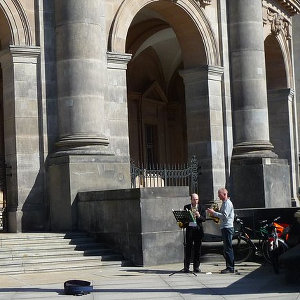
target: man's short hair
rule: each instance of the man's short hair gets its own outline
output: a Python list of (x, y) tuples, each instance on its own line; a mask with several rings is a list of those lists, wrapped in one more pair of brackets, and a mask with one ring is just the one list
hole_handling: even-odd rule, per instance
[(192, 193), (190, 197), (191, 197), (191, 200), (193, 196), (197, 196), (199, 199), (199, 195), (195, 193)]
[(218, 191), (218, 193), (224, 193), (224, 192), (228, 194), (228, 192), (226, 188), (220, 188)]

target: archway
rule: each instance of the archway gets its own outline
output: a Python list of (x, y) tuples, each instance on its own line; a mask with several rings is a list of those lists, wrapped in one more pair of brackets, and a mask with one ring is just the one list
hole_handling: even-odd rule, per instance
[(223, 155), (212, 155), (216, 153), (224, 153), (224, 148), (222, 100), (222, 91), (223, 69), (220, 65), (220, 58), (217, 41), (209, 21), (205, 15), (206, 11), (195, 1), (180, 0), (176, 1), (144, 0), (137, 2), (133, 0), (125, 0), (121, 5), (114, 19), (110, 32), (108, 49), (112, 56), (118, 57), (119, 53), (130, 53), (132, 57), (127, 67), (127, 83), (130, 155), (133, 159), (145, 164), (154, 163), (177, 163), (189, 161), (194, 154), (197, 158), (203, 175), (199, 181), (199, 192), (204, 202), (214, 198), (217, 191), (218, 182), (225, 183), (225, 161)]
[(265, 41), (265, 50), (266, 70), (267, 86), (267, 90), (282, 89), (287, 88), (287, 75), (285, 67), (285, 64), (281, 48), (278, 41), (274, 35), (269, 35)]
[[(125, 0), (121, 5), (117, 13), (111, 28), (108, 43), (108, 51), (115, 53), (125, 53), (129, 28), (132, 24), (133, 18), (146, 6), (164, 17), (175, 30), (178, 38), (181, 42), (181, 46), (186, 49), (190, 47), (190, 50), (194, 49), (193, 53), (197, 55), (188, 55), (192, 53), (188, 51), (183, 51), (185, 60), (185, 68), (189, 67), (189, 62), (190, 60), (195, 60), (199, 54), (197, 52), (198, 46), (204, 47), (205, 61), (204, 65), (219, 66), (220, 64), (220, 55), (217, 40), (214, 34), (211, 26), (203, 10), (196, 1), (179, 0), (170, 2), (158, 0), (142, 0), (137, 3), (136, 0)], [(192, 61), (190, 65), (194, 66)]]
[(290, 146), (287, 130), (289, 129), (288, 124), (288, 110), (287, 110), (289, 90), (288, 91), (287, 72), (281, 47), (275, 35), (271, 33), (265, 40), (265, 50), (266, 72), (266, 76), (268, 96), (268, 104), (270, 136), (270, 140), (274, 147), (275, 152), (278, 154), (279, 158), (287, 158)]
[[(5, 29), (8, 24), (8, 32), (6, 28), (5, 30), (8, 34), (4, 37), (2, 33), (1, 34), (4, 39), (6, 46), (11, 45), (25, 45), (29, 46), (32, 45), (32, 34), (29, 21), (22, 5), (19, 0), (0, 0), (0, 4), (1, 18), (4, 25), (5, 22)], [(2, 25), (1, 26), (1, 32), (3, 32)], [(4, 48), (2, 44), (2, 50)]]
[(127, 80), (130, 156), (132, 160), (146, 165), (183, 163), (187, 161), (187, 138), (184, 82), (178, 71), (186, 68), (195, 67), (207, 64), (204, 45), (201, 37), (190, 17), (180, 8), (174, 4), (161, 1), (149, 4), (141, 9), (134, 18), (129, 28), (126, 41), (126, 52), (132, 54), (132, 60), (128, 63)]

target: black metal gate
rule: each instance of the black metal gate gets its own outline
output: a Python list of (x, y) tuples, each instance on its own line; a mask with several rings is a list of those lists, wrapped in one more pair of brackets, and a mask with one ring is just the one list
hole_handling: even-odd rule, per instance
[(160, 165), (150, 165), (146, 167), (142, 166), (136, 166), (132, 160), (131, 163), (131, 188), (144, 187), (153, 187), (176, 186), (189, 186), (190, 193), (198, 193), (198, 179), (200, 172), (200, 167), (197, 160), (195, 156), (193, 156), (190, 162), (186, 164)]

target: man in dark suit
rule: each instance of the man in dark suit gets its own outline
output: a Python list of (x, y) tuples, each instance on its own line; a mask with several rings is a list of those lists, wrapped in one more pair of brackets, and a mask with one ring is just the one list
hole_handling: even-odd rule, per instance
[(184, 224), (184, 227), (186, 227), (186, 240), (184, 266), (184, 272), (188, 273), (191, 259), (192, 249), (193, 247), (194, 249), (193, 266), (193, 270), (196, 274), (200, 272), (199, 265), (200, 267), (201, 244), (204, 233), (203, 231), (202, 222), (205, 222), (206, 218), (206, 214), (204, 206), (200, 205), (198, 195), (194, 193), (191, 196), (191, 204), (184, 205), (184, 210), (190, 210), (193, 216), (194, 216), (195, 222), (192, 222)]

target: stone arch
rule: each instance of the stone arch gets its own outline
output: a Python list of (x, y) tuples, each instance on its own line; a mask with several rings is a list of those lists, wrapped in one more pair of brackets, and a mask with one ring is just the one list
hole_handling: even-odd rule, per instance
[(274, 34), (269, 34), (264, 41), (265, 47), (266, 68), (266, 72), (267, 86), (268, 90), (273, 89), (289, 88), (289, 82), (288, 77), (289, 70), (288, 55), (285, 50), (281, 49), (284, 44), (282, 40), (280, 42), (279, 35), (275, 36)]
[(293, 85), (293, 73), (292, 58), (290, 49), (288, 43), (287, 38), (282, 32), (276, 36), (276, 40), (277, 40), (281, 49), (284, 62), (286, 71), (287, 83), (287, 87), (290, 88), (294, 88)]
[(11, 34), (11, 45), (25, 45), (29, 46), (32, 45), (32, 37), (30, 25), (25, 11), (19, 0), (0, 0), (0, 8), (5, 16), (7, 20)]
[[(164, 2), (165, 5), (173, 5), (183, 10), (185, 16), (191, 20), (190, 24), (193, 23), (193, 34), (195, 42), (201, 38), (206, 56), (206, 64), (211, 65), (220, 65), (220, 56), (217, 42), (212, 29), (202, 9), (198, 6), (196, 2), (188, 0), (178, 0), (176, 3), (172, 2)], [(136, 14), (145, 6), (161, 2), (160, 0), (142, 0), (138, 2), (135, 0), (125, 0), (120, 7), (113, 22), (110, 32), (108, 44), (108, 51), (120, 53), (124, 53), (125, 51), (127, 33), (131, 23)], [(188, 60), (194, 56), (192, 55), (186, 55), (186, 60)], [(174, 29), (176, 32), (180, 31), (180, 26)], [(190, 41), (193, 40), (189, 36)], [(191, 66), (194, 63), (190, 63)], [(182, 34), (183, 39), (184, 34)]]

